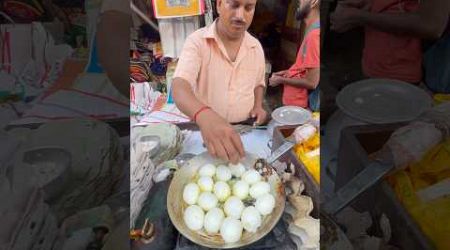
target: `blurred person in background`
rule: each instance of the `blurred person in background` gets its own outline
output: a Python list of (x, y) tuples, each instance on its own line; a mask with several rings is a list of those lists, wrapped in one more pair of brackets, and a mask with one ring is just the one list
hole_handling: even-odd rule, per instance
[(289, 69), (273, 73), (272, 77), (268, 80), (271, 87), (275, 87), (281, 84), (284, 85), (283, 96), (283, 105), (290, 106), (298, 106), (304, 108), (317, 105), (318, 99), (315, 105), (309, 105), (308, 92), (316, 89), (319, 83), (320, 77), (320, 0), (299, 0), (299, 7), (296, 16), (297, 20), (300, 20), (305, 23), (305, 34), (301, 45), (298, 51), (296, 61)]
[[(389, 78), (417, 84), (423, 81), (423, 40), (435, 42), (439, 40), (447, 44), (450, 42), (448, 38), (448, 27), (450, 12), (450, 1), (428, 0), (423, 1), (415, 0), (345, 0), (340, 2), (331, 17), (331, 29), (337, 32), (345, 32), (359, 26), (365, 27), (365, 43), (362, 62), (364, 72), (368, 77), (377, 78)], [(425, 73), (432, 72), (435, 67), (442, 67), (435, 63), (430, 65), (425, 57)], [(434, 54), (445, 54), (445, 50), (450, 49), (441, 47), (439, 52)], [(441, 60), (440, 65), (448, 64)], [(426, 81), (429, 86), (434, 84)]]

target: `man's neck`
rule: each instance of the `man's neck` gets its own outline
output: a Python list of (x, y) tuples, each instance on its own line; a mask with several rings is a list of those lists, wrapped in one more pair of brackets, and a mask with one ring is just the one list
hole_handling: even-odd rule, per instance
[(307, 28), (311, 26), (315, 22), (319, 20), (320, 20), (320, 14), (318, 10), (316, 9), (312, 9), (308, 16), (304, 19), (304, 20), (306, 27)]
[(239, 38), (230, 38), (226, 33), (222, 23), (221, 24), (220, 19), (217, 19), (216, 26), (216, 31), (219, 38), (222, 42), (225, 45), (234, 44), (232, 45), (238, 44), (240, 45), (243, 39), (243, 36)]

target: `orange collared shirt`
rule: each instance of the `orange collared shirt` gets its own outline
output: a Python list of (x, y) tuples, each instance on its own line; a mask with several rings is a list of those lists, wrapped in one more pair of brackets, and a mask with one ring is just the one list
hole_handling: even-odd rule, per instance
[[(295, 63), (289, 68), (287, 73), (284, 77), (293, 78), (304, 78), (306, 74), (309, 69), (318, 68), (320, 67), (320, 29), (315, 29), (306, 35), (298, 51)], [(298, 106), (304, 108), (308, 108), (308, 90), (304, 88), (298, 87), (293, 86), (285, 84), (283, 92), (283, 105), (288, 106)]]
[[(369, 27), (365, 27), (365, 42), (362, 60), (363, 73), (371, 78), (385, 78), (394, 79), (416, 84), (422, 80), (422, 61), (423, 57), (422, 46), (422, 40), (416, 37), (385, 32)], [(402, 1), (394, 0), (378, 0), (373, 2), (370, 12), (377, 13), (410, 13), (416, 11), (419, 6), (419, 1), (415, 0)]]
[(258, 40), (246, 32), (236, 59), (233, 63), (229, 58), (225, 48), (216, 31), (216, 20), (213, 24), (202, 28), (189, 35), (186, 40), (182, 51), (173, 77), (179, 77), (187, 81), (192, 86), (194, 93), (199, 100), (210, 107), (229, 122), (239, 122), (249, 118), (249, 114), (254, 105), (254, 89), (258, 86), (265, 86), (265, 64), (264, 53), (261, 45)]

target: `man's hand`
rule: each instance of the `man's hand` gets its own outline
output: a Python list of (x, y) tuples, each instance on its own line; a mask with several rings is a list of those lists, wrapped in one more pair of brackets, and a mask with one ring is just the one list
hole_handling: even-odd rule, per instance
[(275, 87), (283, 83), (283, 77), (278, 75), (272, 75), (272, 76), (269, 80), (269, 86), (274, 87)]
[(250, 117), (252, 118), (256, 118), (255, 124), (256, 126), (262, 124), (266, 121), (267, 117), (267, 112), (260, 106), (254, 106), (250, 113)]
[(330, 18), (331, 24), (331, 28), (332, 30), (340, 33), (348, 31), (361, 25), (361, 23), (360, 16), (366, 11), (347, 5), (341, 4), (339, 5), (338, 5), (334, 13), (332, 13)]
[(274, 72), (272, 75), (284, 77), (285, 75), (288, 71), (289, 70), (281, 70), (283, 71)]
[(218, 157), (226, 161), (229, 161), (234, 164), (238, 163), (241, 158), (245, 156), (244, 148), (240, 136), (227, 121), (211, 110), (205, 110), (197, 116), (197, 123), (200, 128), (203, 140), (210, 154), (214, 157)]

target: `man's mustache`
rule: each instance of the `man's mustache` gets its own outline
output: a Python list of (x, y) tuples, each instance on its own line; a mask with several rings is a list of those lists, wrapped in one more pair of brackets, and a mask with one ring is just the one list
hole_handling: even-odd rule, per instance
[(236, 20), (231, 20), (232, 24), (245, 26), (246, 24), (246, 22), (244, 20), (240, 19), (234, 19)]

